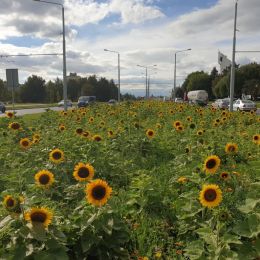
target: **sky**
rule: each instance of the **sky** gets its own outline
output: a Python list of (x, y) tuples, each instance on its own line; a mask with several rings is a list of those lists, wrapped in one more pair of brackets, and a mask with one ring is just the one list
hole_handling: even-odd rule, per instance
[[(173, 87), (174, 71), (174, 52), (191, 48), (192, 50), (177, 54), (177, 86), (182, 84), (188, 74), (201, 69), (209, 73), (215, 65), (219, 71), (218, 58), (218, 50), (231, 59), (233, 34), (235, 0), (90, 0), (47, 0), (63, 4), (65, 9), (67, 73), (71, 72), (83, 76), (95, 75), (112, 79), (117, 83), (117, 53), (105, 52), (104, 48), (120, 53), (121, 80), (121, 92), (145, 96), (145, 69), (136, 65), (147, 66), (150, 79), (150, 94), (169, 96)], [(17, 54), (62, 53), (62, 14), (60, 6), (29, 0), (0, 0), (0, 55)], [(52, 80), (58, 77), (63, 78), (62, 55), (55, 56), (0, 57), (0, 78), (5, 79), (5, 68), (19, 68), (19, 80), (22, 84), (27, 77), (33, 74), (40, 76), (47, 80)], [(237, 50), (245, 51), (260, 50), (260, 0), (238, 0), (238, 15)], [(238, 53), (236, 55), (236, 62), (242, 65), (252, 62), (260, 62), (260, 53)]]

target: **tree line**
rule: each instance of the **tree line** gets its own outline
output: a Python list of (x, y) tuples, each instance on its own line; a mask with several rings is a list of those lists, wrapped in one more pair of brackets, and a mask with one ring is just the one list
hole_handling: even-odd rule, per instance
[[(220, 98), (228, 97), (230, 89), (230, 68), (228, 68), (221, 73), (214, 67), (210, 73), (207, 73), (203, 71), (198, 71), (190, 73), (187, 77), (183, 83), (181, 87), (176, 88), (176, 97), (183, 97), (185, 92), (196, 90), (206, 90), (209, 95), (209, 99)], [(251, 95), (252, 100), (256, 100), (260, 95), (260, 64), (256, 63), (252, 63), (242, 66), (236, 65), (235, 79), (234, 98), (241, 98), (243, 94), (247, 95)]]
[[(15, 102), (28, 103), (55, 103), (60, 101), (63, 97), (63, 81), (58, 78), (56, 80), (47, 82), (41, 77), (34, 75), (28, 77), (26, 81), (17, 88), (15, 90)], [(118, 89), (113, 80), (108, 80), (102, 77), (98, 79), (95, 75), (87, 77), (81, 77), (77, 76), (72, 78), (69, 78), (67, 84), (67, 91), (68, 99), (73, 101), (77, 101), (80, 96), (96, 96), (98, 101), (107, 101), (110, 99), (117, 99), (118, 93)], [(12, 91), (6, 87), (6, 82), (0, 79), (0, 101), (7, 102), (12, 100)], [(127, 99), (132, 99), (134, 98), (131, 94), (126, 94), (125, 97)]]

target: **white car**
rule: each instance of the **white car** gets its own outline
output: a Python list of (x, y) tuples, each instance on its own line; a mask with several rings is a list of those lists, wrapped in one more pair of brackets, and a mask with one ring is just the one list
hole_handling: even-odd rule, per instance
[(250, 100), (241, 100), (240, 99), (236, 100), (233, 104), (233, 110), (236, 111), (246, 111), (257, 110), (257, 107), (255, 103)]
[(181, 98), (175, 98), (175, 102), (178, 103), (182, 103), (183, 101), (183, 99)]
[(230, 101), (227, 99), (217, 99), (216, 101), (212, 103), (212, 107), (217, 108), (223, 109), (227, 109)]
[[(72, 107), (72, 102), (69, 100), (65, 101), (67, 102), (67, 106), (70, 107)], [(61, 100), (58, 104), (58, 106), (64, 106), (64, 100)]]

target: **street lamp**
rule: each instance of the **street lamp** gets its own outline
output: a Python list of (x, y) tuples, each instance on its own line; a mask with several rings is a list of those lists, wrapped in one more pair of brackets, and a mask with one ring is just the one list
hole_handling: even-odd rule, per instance
[(120, 102), (120, 54), (119, 52), (106, 49), (103, 50), (105, 51), (115, 53), (118, 55), (118, 102)]
[(149, 96), (148, 81), (148, 68), (156, 67), (157, 65), (156, 64), (151, 66), (143, 66), (138, 64), (137, 66), (144, 68), (145, 68), (146, 76), (146, 85), (145, 83), (146, 87), (146, 98), (150, 97)]
[(235, 75), (235, 63), (236, 45), (236, 41), (237, 23), (237, 11), (238, 3), (236, 0), (235, 9), (234, 27), (233, 42), (232, 60), (231, 70), (230, 81), (230, 112), (234, 111), (233, 110), (233, 105), (234, 93)]
[(173, 100), (175, 100), (175, 96), (176, 86), (176, 63), (177, 53), (179, 53), (189, 51), (192, 49), (190, 47), (189, 49), (181, 50), (175, 52), (175, 60), (174, 75), (174, 87), (173, 96)]
[(65, 23), (64, 12), (64, 8), (63, 4), (55, 2), (46, 1), (42, 0), (33, 0), (33, 1), (45, 3), (50, 4), (57, 5), (62, 7), (62, 19), (63, 37), (63, 92), (64, 106), (64, 110), (67, 111), (67, 88), (66, 63), (66, 49), (65, 32)]

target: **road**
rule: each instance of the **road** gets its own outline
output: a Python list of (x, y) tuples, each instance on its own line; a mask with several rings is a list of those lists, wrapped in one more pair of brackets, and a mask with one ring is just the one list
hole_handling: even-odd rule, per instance
[[(45, 112), (47, 108), (35, 108), (31, 109), (26, 109), (16, 110), (16, 116), (20, 116), (28, 114), (34, 114), (41, 113)], [(64, 109), (61, 107), (50, 107), (49, 109), (56, 111), (61, 111)], [(0, 117), (6, 115), (4, 114), (0, 114)], [(13, 110), (9, 110), (7, 111), (11, 111)]]
[[(28, 114), (34, 114), (41, 113), (45, 112), (47, 108), (36, 108), (32, 109), (26, 109), (16, 110), (16, 116), (20, 116)], [(61, 107), (50, 107), (49, 109), (56, 111), (61, 111), (64, 109)], [(260, 115), (260, 108), (258, 108), (257, 113), (257, 115)], [(6, 114), (1, 114), (1, 111), (0, 113), (0, 117), (4, 116)]]

